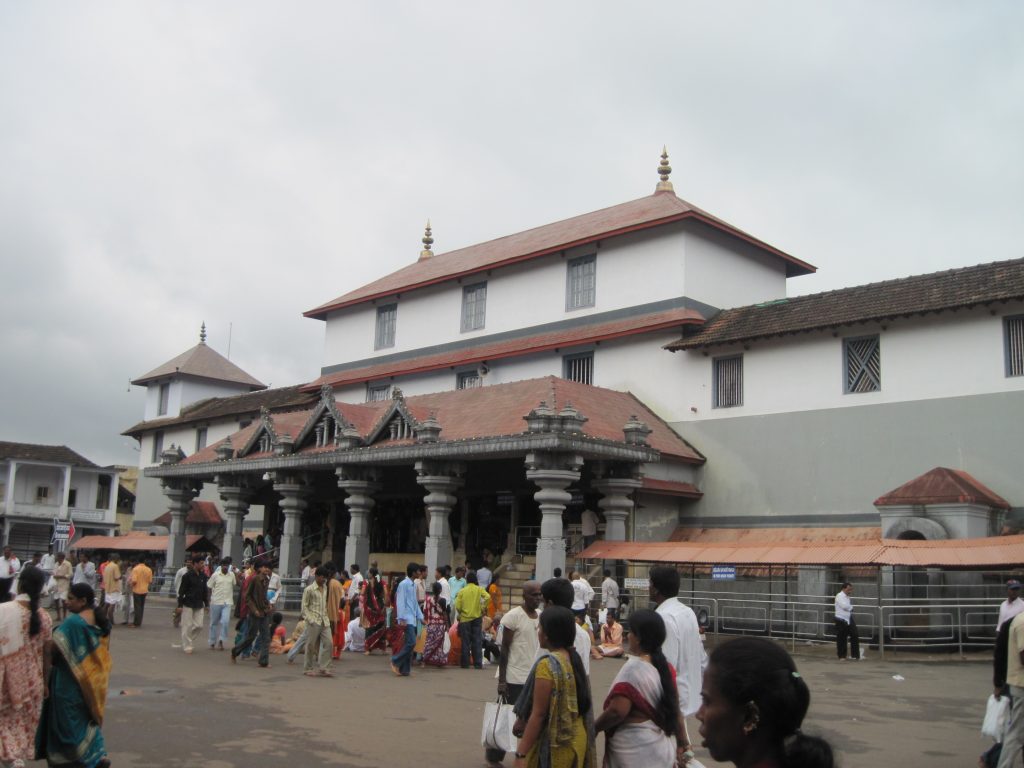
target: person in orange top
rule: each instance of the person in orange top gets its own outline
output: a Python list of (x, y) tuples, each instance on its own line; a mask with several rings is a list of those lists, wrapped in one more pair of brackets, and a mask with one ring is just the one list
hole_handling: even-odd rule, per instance
[(490, 599), (490, 603), (487, 610), (489, 617), (493, 620), (496, 613), (503, 613), (503, 608), (502, 604), (503, 596), (502, 590), (498, 584), (499, 580), (499, 573), (493, 573), (490, 584), (487, 589)]
[(340, 623), (342, 603), (345, 593), (343, 585), (339, 578), (336, 569), (331, 573), (328, 584), (327, 603), (327, 614), (330, 624), (333, 642), (332, 657), (338, 659), (344, 646), (344, 640), (339, 644), (337, 640)]
[(133, 626), (137, 628), (141, 626), (146, 598), (153, 579), (153, 572), (149, 561), (140, 561), (133, 569), (131, 575), (131, 584), (132, 598), (134, 605), (134, 613)]

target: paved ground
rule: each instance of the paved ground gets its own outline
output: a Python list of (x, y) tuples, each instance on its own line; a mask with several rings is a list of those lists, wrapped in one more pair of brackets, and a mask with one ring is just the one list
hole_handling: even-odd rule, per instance
[[(272, 657), (272, 669), (262, 670), (250, 661), (231, 666), (228, 652), (208, 651), (204, 643), (189, 657), (173, 646), (181, 640), (169, 622), (169, 605), (152, 600), (142, 630), (116, 628), (112, 642), (114, 665), (104, 731), (115, 767), (182, 766), (271, 768), (325, 765), (347, 767), (428, 765), (473, 768), (483, 765), (479, 736), (483, 703), (494, 696), (493, 670), (415, 670), (413, 678), (395, 679), (382, 656), (345, 655), (333, 680), (304, 678), (299, 661), (288, 666), (282, 657)], [(812, 711), (804, 730), (825, 735), (839, 751), (844, 767), (972, 768), (988, 742), (978, 733), (991, 678), (988, 664), (939, 658), (891, 659), (840, 663), (819, 652), (796, 659), (813, 693)], [(621, 661), (594, 662), (592, 681), (596, 699), (602, 702)], [(698, 758), (714, 767), (704, 750), (698, 748)], [(693, 721), (690, 733), (696, 737), (698, 724)]]

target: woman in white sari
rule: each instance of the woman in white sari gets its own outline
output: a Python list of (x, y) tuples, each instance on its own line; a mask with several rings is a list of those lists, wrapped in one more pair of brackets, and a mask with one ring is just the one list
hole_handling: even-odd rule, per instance
[[(683, 719), (680, 714), (674, 671), (661, 650), (666, 631), (662, 618), (652, 610), (641, 610), (630, 614), (630, 632), (628, 640), (629, 659), (616, 676), (604, 704), (604, 711), (595, 722), (595, 731), (606, 733), (604, 767), (609, 768), (673, 768), (677, 763), (677, 755), (692, 755)], [(681, 746), (677, 753), (677, 739)]]

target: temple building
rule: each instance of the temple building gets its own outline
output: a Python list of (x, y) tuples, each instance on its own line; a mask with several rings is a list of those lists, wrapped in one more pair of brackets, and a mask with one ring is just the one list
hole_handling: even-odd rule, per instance
[[(799, 528), (810, 530), (880, 529), (879, 496), (937, 466), (965, 470), (1008, 501), (986, 528), (1018, 517), (1024, 497), (1013, 426), (1024, 413), (1024, 260), (1006, 261), (795, 298), (787, 297), (787, 282), (816, 268), (675, 196), (666, 152), (653, 195), (447, 253), (434, 253), (434, 232), (428, 222), (417, 258), (408, 266), (305, 312), (326, 327), (320, 376), (307, 384), (270, 390), (201, 343), (188, 353), (210, 361), (203, 367), (169, 363), (135, 381), (150, 388), (146, 419), (126, 432), (140, 440), (146, 479), (161, 486), (171, 521), (171, 564), (183, 551), (185, 517), (194, 498), (220, 498), (226, 522), (225, 551), (239, 556), (243, 518), (259, 507), (266, 530), (280, 536), (281, 573), (295, 574), (302, 554), (347, 564), (397, 554), (421, 557), (430, 567), (484, 551), (537, 555), (537, 575), (544, 579), (576, 549), (580, 513), (587, 507), (600, 511), (605, 541), (692, 539), (703, 531)], [(175, 398), (175, 388), (201, 385), (204, 399)], [(952, 523), (949, 532), (977, 529)]]

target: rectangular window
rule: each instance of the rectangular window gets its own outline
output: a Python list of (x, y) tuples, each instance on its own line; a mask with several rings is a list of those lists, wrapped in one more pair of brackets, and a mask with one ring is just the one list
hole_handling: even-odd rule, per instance
[(169, 405), (169, 397), (170, 383), (164, 383), (160, 385), (159, 392), (158, 415), (162, 416), (167, 414)]
[(482, 387), (482, 378), (477, 370), (461, 372), (457, 374), (457, 389), (461, 390), (464, 389)]
[(593, 382), (594, 361), (592, 352), (582, 354), (568, 355), (563, 358), (563, 378), (568, 380), (591, 385)]
[(382, 384), (378, 385), (368, 384), (367, 389), (366, 402), (384, 401), (387, 400), (391, 397), (389, 384)]
[(384, 306), (378, 307), (377, 311), (375, 341), (375, 349), (379, 349), (393, 347), (395, 343), (397, 312), (397, 303)]
[(864, 337), (843, 339), (844, 359), (844, 372), (845, 376), (844, 387), (845, 393), (860, 393), (880, 391), (881, 387), (880, 354), (880, 339), (878, 335)]
[(109, 507), (111, 494), (111, 478), (107, 475), (100, 475), (98, 479), (98, 484), (95, 509), (105, 509)]
[(37, 503), (45, 503), (48, 498), (49, 494), (49, 488), (46, 486), (38, 486), (36, 490), (36, 499)]
[(161, 460), (160, 456), (163, 451), (163, 443), (164, 435), (163, 431), (158, 431), (154, 433), (153, 440), (153, 444), (151, 460), (152, 463), (157, 463)]
[(1024, 376), (1024, 316), (1004, 317), (1004, 331), (1006, 355), (1006, 373), (1007, 377), (1018, 376)]
[(713, 359), (713, 408), (719, 408), (738, 407), (743, 405), (743, 359), (741, 355)]
[(77, 507), (77, 489), (71, 487), (68, 494), (68, 507)]
[(208, 427), (199, 427), (196, 429), (195, 446), (196, 453), (206, 447), (207, 443), (207, 435)]
[(479, 283), (463, 287), (461, 328), (462, 332), (481, 329), (485, 327), (487, 283)]
[(571, 310), (594, 306), (596, 299), (596, 255), (590, 255), (570, 260), (567, 265), (566, 310)]

